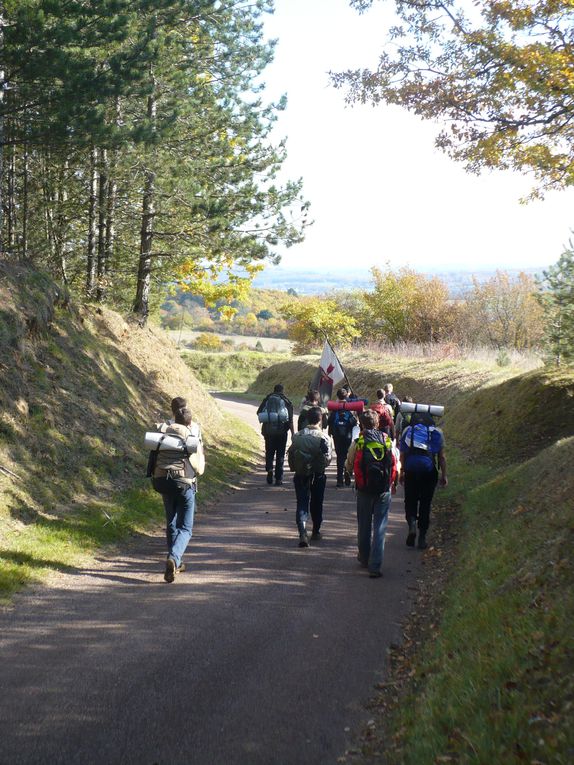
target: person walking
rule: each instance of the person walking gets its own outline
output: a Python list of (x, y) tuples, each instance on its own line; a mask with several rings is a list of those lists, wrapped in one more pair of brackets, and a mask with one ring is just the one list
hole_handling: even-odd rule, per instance
[(351, 444), (346, 461), (346, 470), (354, 473), (357, 492), (357, 533), (358, 559), (361, 565), (368, 569), (370, 578), (378, 578), (382, 576), (382, 567), (384, 555), (385, 537), (391, 501), (391, 494), (396, 478), (396, 463), (389, 435), (378, 429), (378, 414), (371, 410), (365, 410), (360, 417), (361, 431), (359, 437)]
[(309, 547), (309, 538), (307, 530), (307, 524), (310, 513), (313, 525), (311, 540), (316, 541), (321, 539), (321, 527), (323, 519), (323, 502), (326, 483), (325, 469), (330, 464), (331, 458), (330, 438), (323, 431), (321, 426), (322, 412), (320, 406), (309, 410), (306, 427), (294, 435), (288, 451), (288, 461), (290, 469), (294, 471), (294, 484), (296, 496), (296, 523), (299, 535), (299, 547)]
[(404, 486), (404, 499), (406, 520), (408, 525), (407, 546), (415, 546), (418, 520), (418, 549), (427, 549), (426, 536), (430, 522), (431, 505), (437, 483), (444, 487), (448, 484), (444, 437), (441, 430), (435, 424), (433, 417), (428, 413), (420, 413), (414, 412), (411, 416), (410, 423), (402, 431), (400, 446), (401, 469), (399, 480)]
[(392, 406), (385, 402), (385, 395), (383, 389), (378, 389), (376, 393), (377, 401), (369, 406), (370, 409), (376, 412), (379, 416), (379, 420), (378, 429), (387, 433), (393, 441), (395, 438), (395, 426), (393, 417), (394, 417)]
[(205, 467), (205, 460), (200, 428), (192, 419), (191, 411), (185, 406), (175, 411), (175, 422), (167, 426), (163, 432), (168, 436), (176, 436), (182, 443), (182, 449), (158, 449), (152, 480), (154, 489), (161, 494), (166, 516), (166, 538), (168, 551), (164, 576), (164, 580), (170, 584), (174, 581), (176, 574), (185, 570), (183, 557), (192, 536), (198, 475), (202, 475)]
[(275, 474), (275, 485), (279, 486), (283, 483), (284, 463), (288, 434), (294, 435), (293, 414), (293, 406), (291, 402), (284, 394), (284, 385), (276, 384), (273, 391), (264, 398), (257, 410), (258, 419), (262, 424), (261, 431), (265, 441), (265, 468), (267, 475), (267, 484), (273, 484), (273, 477)]
[[(357, 419), (354, 412), (344, 409), (338, 409), (330, 412), (328, 422), (328, 432), (333, 438), (337, 464), (336, 471), (336, 485), (338, 489), (344, 486), (344, 478), (347, 479), (347, 485), (350, 485), (350, 474), (345, 472), (345, 463), (348, 451), (352, 441), (353, 430), (357, 424)], [(344, 388), (340, 388), (336, 393), (337, 402), (343, 403), (348, 400), (348, 391)]]
[(298, 418), (297, 427), (298, 431), (302, 430), (307, 424), (307, 416), (310, 409), (314, 407), (318, 407), (321, 408), (322, 414), (322, 419), (321, 424), (323, 428), (327, 427), (328, 421), (328, 410), (321, 406), (320, 392), (315, 389), (309, 389), (304, 400), (303, 400)]

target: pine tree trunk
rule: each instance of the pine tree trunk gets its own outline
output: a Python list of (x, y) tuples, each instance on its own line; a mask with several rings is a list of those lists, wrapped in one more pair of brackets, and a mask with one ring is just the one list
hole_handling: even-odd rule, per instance
[[(140, 250), (136, 290), (136, 297), (133, 308), (134, 313), (139, 315), (140, 324), (145, 325), (149, 314), (149, 298), (151, 282), (153, 235), (155, 208), (155, 172), (148, 166), (145, 171), (144, 182), (144, 190), (142, 202), (142, 211), (140, 241)], [(148, 118), (153, 127), (155, 123), (157, 106), (155, 89), (156, 83), (152, 73), (152, 80), (153, 88), (151, 93), (148, 97)], [(146, 158), (149, 164), (153, 161), (152, 152), (148, 150)]]
[[(5, 88), (5, 71), (0, 68), (0, 248), (3, 252), (4, 237), (3, 202), (2, 194), (4, 175), (4, 119), (1, 115), (3, 112)], [(4, 5), (0, 4), (0, 54), (3, 60), (4, 46), (4, 30), (5, 24), (4, 9)]]
[(90, 178), (88, 216), (88, 234), (87, 249), (86, 278), (85, 289), (88, 299), (93, 299), (95, 288), (96, 264), (96, 249), (97, 227), (96, 223), (97, 207), (98, 179), (97, 171), (98, 155), (98, 149), (93, 147), (90, 156)]
[(107, 152), (104, 148), (100, 154), (100, 162), (98, 188), (98, 231), (97, 254), (97, 277), (96, 298), (98, 302), (103, 302), (106, 290), (106, 223), (108, 184), (108, 161)]
[(8, 170), (7, 177), (7, 198), (6, 202), (7, 222), (7, 251), (10, 256), (14, 256), (16, 235), (16, 211), (15, 188), (16, 162), (16, 151), (14, 143), (12, 141), (9, 152)]
[(28, 256), (28, 227), (29, 205), (29, 157), (28, 146), (24, 145), (23, 164), (22, 193), (22, 228), (20, 254), (21, 259), (26, 260)]

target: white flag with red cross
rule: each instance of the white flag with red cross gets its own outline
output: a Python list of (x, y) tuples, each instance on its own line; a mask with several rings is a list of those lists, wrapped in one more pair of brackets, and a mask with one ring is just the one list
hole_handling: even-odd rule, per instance
[(335, 353), (329, 342), (325, 341), (318, 369), (312, 382), (311, 387), (319, 390), (323, 406), (331, 398), (333, 389), (337, 384), (345, 378), (345, 374)]

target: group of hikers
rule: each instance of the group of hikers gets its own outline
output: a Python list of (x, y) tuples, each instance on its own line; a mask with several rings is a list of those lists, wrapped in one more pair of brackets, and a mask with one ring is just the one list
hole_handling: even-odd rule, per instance
[[(296, 432), (294, 426), (293, 403), (286, 397), (283, 384), (277, 384), (272, 392), (262, 400), (257, 411), (265, 444), (265, 467), (267, 483), (279, 486), (283, 483), (285, 453), (292, 471), (296, 497), (296, 522), (300, 547), (304, 548), (321, 539), (326, 470), (332, 459), (332, 445), (336, 455), (336, 488), (351, 486), (353, 478), (357, 500), (357, 534), (358, 560), (373, 579), (382, 576), (385, 536), (392, 494), (396, 493), (398, 482), (404, 486), (405, 515), (408, 527), (406, 546), (414, 547), (418, 537), (418, 549), (426, 549), (432, 499), (437, 485), (447, 486), (447, 471), (443, 434), (436, 424), (431, 410), (440, 408), (424, 406), (421, 411), (408, 395), (403, 403), (394, 392), (392, 383), (376, 391), (377, 400), (367, 408), (368, 400), (356, 398), (348, 386), (337, 390), (336, 400), (323, 407), (318, 390), (310, 389), (300, 409)], [(287, 450), (288, 432), (292, 442)], [(311, 519), (311, 535), (308, 529), (309, 515)]]
[[(267, 484), (281, 486), (283, 482), (285, 455), (292, 472), (296, 498), (296, 521), (299, 547), (306, 548), (322, 538), (323, 506), (326, 483), (326, 469), (331, 462), (333, 446), (336, 456), (336, 488), (353, 486), (356, 490), (358, 560), (372, 578), (381, 578), (386, 530), (392, 494), (396, 492), (398, 482), (404, 486), (405, 515), (408, 527), (406, 546), (414, 547), (418, 537), (418, 549), (426, 549), (432, 499), (437, 484), (447, 486), (447, 471), (443, 436), (431, 412), (442, 408), (414, 404), (409, 396), (402, 403), (389, 383), (376, 392), (377, 400), (368, 407), (368, 400), (356, 398), (349, 386), (338, 389), (335, 400), (324, 407), (318, 390), (309, 390), (301, 406), (295, 432), (293, 403), (286, 397), (282, 383), (275, 385), (273, 391), (263, 399), (257, 410), (265, 443), (265, 467)], [(167, 551), (164, 580), (170, 584), (185, 567), (183, 556), (193, 532), (197, 478), (206, 469), (201, 432), (184, 398), (176, 397), (171, 401), (172, 419), (155, 424), (155, 433), (146, 433), (146, 444), (151, 448), (147, 472), (155, 490), (161, 494), (165, 510)], [(289, 432), (292, 442), (287, 450)], [(311, 534), (307, 527), (311, 517)]]

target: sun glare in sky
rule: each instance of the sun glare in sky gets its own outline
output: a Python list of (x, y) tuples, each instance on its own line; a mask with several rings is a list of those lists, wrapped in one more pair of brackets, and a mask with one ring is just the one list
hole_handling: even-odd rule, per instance
[(329, 84), (328, 72), (363, 66), (375, 67), (390, 23), (389, 4), (375, 3), (372, 10), (361, 16), (344, 0), (276, 0), (276, 11), (266, 24), (266, 36), (279, 39), (274, 63), (264, 72), (270, 98), (287, 93), (288, 109), (280, 115), (276, 135), (287, 137), (288, 159), (285, 165), (286, 178), (303, 177), (305, 197), (310, 201), (313, 226), (309, 228), (304, 243), (283, 252), (282, 268), (303, 269), (367, 268), (389, 262), (395, 266), (408, 265), (418, 270), (480, 270), (541, 267), (557, 261), (574, 228), (574, 190), (551, 193), (544, 200), (522, 205), (519, 200), (533, 187), (531, 177), (505, 172), (491, 172), (478, 176), (466, 173), (463, 168), (433, 146), (439, 128), (397, 107), (345, 106), (344, 95)]

